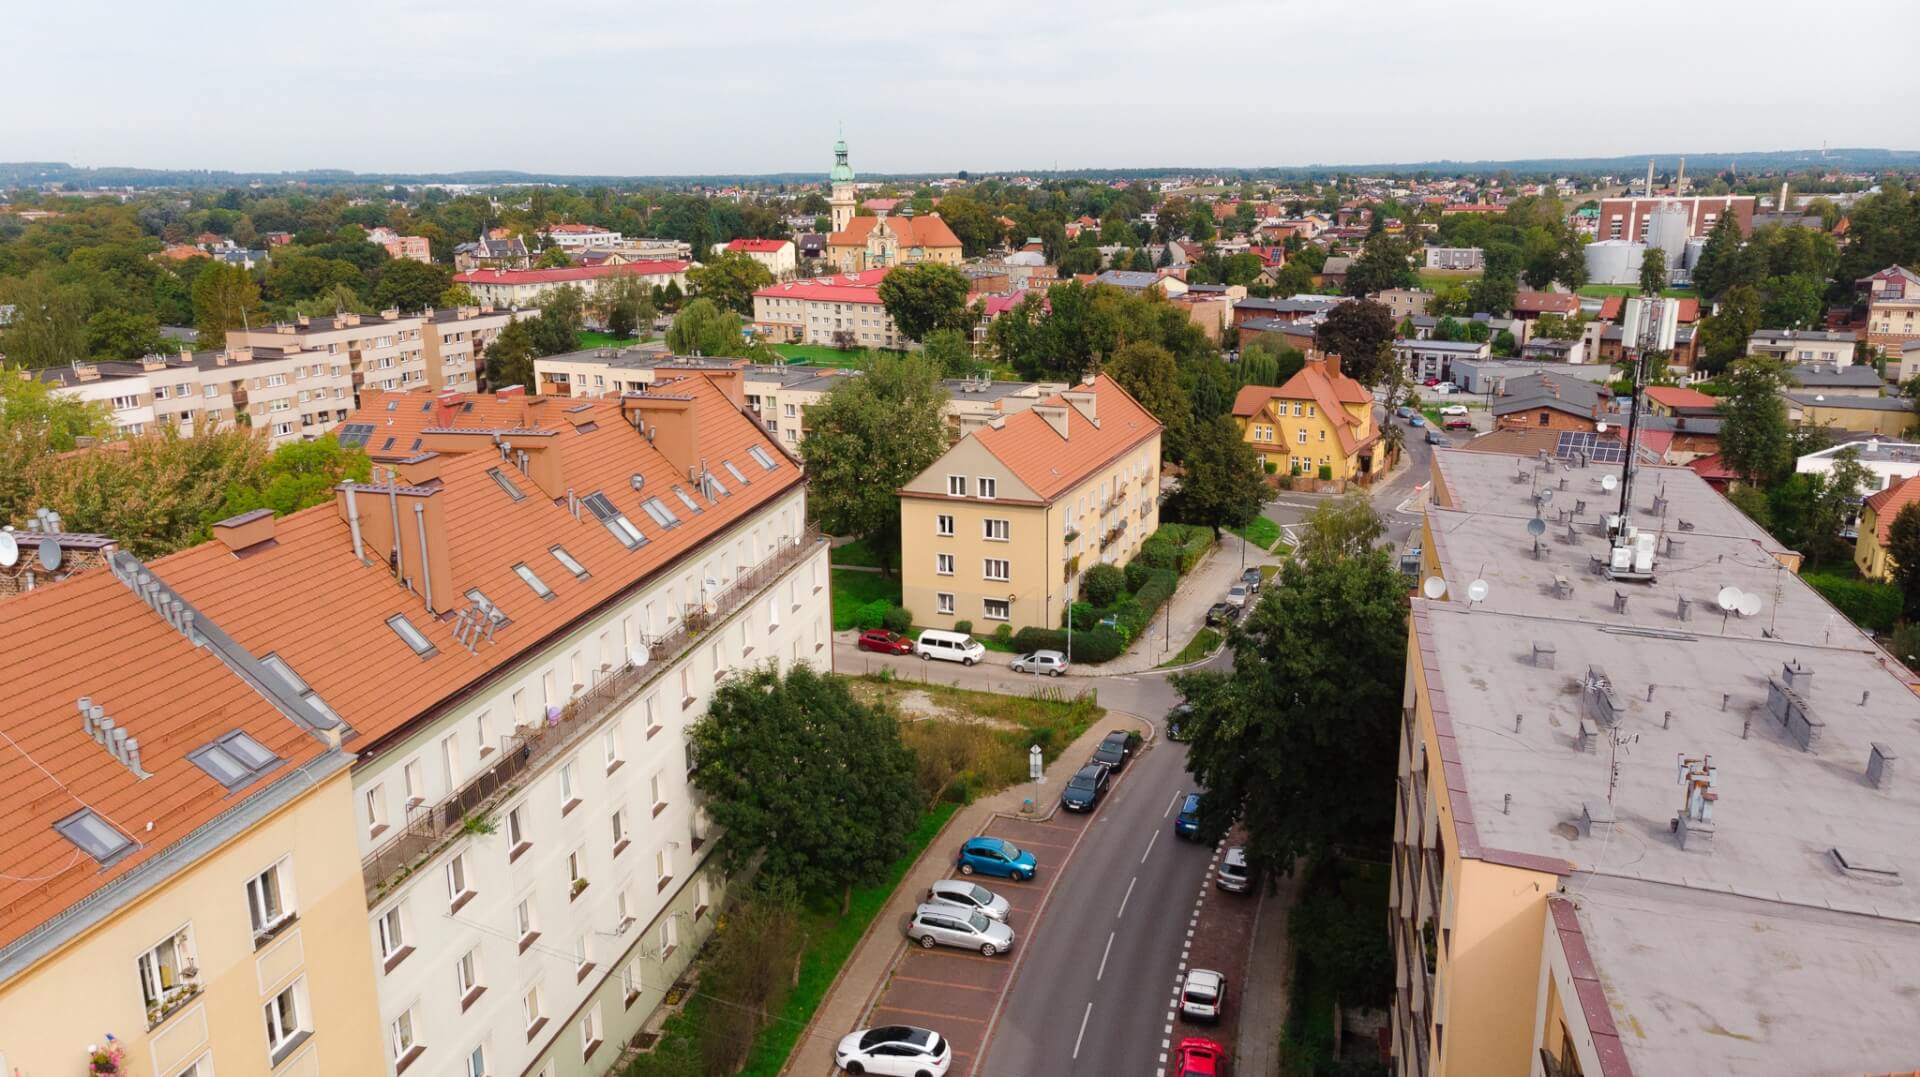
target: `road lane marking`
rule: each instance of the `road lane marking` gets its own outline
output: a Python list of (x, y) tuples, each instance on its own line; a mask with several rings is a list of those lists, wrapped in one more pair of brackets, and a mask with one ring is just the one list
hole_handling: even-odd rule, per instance
[(895, 982), (905, 982), (920, 983), (945, 988), (991, 992), (999, 990), (997, 986), (989, 986), (954, 983), (949, 981), (910, 976), (904, 975), (896, 972), (889, 978)]
[(1156, 830), (1150, 838), (1149, 843), (1140, 860), (1141, 865), (1145, 863), (1157, 839), (1159, 832)]
[(1181, 798), (1181, 792), (1176, 790), (1166, 810), (1163, 814), (1163, 819), (1167, 818), (1178, 804)]
[(1087, 1005), (1086, 1010), (1083, 1015), (1083, 1020), (1075, 1042), (1072, 1058), (1077, 1060), (1078, 1053), (1080, 1049), (1082, 1041), (1091, 1011), (1092, 1005), (1091, 1000)]
[(1103, 951), (1103, 956), (1096, 977), (1097, 981), (1103, 979), (1105, 966), (1114, 940), (1115, 932), (1110, 932), (1109, 938)]
[(931, 1012), (884, 1004), (874, 1008), (874, 1012), (885, 1012), (900, 1013), (947, 1020), (955, 1020), (984, 1025), (988, 1022), (984, 1019), (969, 1017), (949, 1012)]
[(1116, 914), (1116, 919), (1120, 918), (1124, 913), (1128, 901), (1134, 888), (1137, 883), (1137, 875), (1131, 879), (1125, 895)]

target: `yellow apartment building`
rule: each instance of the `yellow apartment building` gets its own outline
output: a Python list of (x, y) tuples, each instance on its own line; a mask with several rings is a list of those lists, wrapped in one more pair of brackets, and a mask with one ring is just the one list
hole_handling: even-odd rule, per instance
[(1232, 414), (1244, 437), (1262, 459), (1283, 474), (1312, 476), (1327, 468), (1332, 479), (1369, 481), (1388, 466), (1375, 417), (1373, 395), (1359, 382), (1341, 372), (1337, 355), (1309, 359), (1301, 370), (1279, 387), (1245, 385), (1236, 397)]
[(1157, 527), (1162, 425), (1111, 378), (1101, 374), (1011, 415), (962, 417), (963, 435), (947, 452), (901, 489), (903, 601), (917, 624), (945, 629), (966, 620), (985, 633), (1004, 623), (1019, 627), (1055, 627), (1084, 570), (1099, 562), (1124, 564)]

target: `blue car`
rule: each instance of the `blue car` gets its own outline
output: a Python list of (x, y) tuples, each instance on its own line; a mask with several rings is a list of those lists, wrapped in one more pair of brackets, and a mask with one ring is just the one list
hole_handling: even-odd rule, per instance
[(1408, 417), (1407, 421), (1409, 426), (1417, 427), (1421, 427), (1425, 425), (1425, 419), (1423, 415), (1415, 414)]
[(1175, 836), (1191, 840), (1199, 840), (1199, 811), (1202, 797), (1200, 793), (1190, 793), (1184, 798), (1174, 824)]
[(977, 837), (967, 841), (961, 848), (958, 859), (958, 869), (964, 875), (983, 874), (1023, 881), (1032, 880), (1038, 863), (1032, 853), (1020, 849), (1009, 842), (993, 837)]

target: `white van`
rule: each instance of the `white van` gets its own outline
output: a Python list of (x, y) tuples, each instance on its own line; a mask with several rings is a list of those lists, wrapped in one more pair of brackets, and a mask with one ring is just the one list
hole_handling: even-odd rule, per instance
[(924, 630), (919, 637), (915, 648), (922, 659), (937, 658), (970, 666), (983, 659), (986, 652), (984, 646), (967, 634), (937, 630)]

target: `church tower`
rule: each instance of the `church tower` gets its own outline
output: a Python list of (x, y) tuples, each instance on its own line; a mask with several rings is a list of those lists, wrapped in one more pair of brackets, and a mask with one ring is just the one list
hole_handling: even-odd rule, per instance
[(834, 144), (835, 162), (830, 174), (831, 190), (830, 202), (832, 227), (833, 232), (843, 232), (849, 227), (855, 213), (854, 174), (848, 162), (848, 147), (843, 137)]

